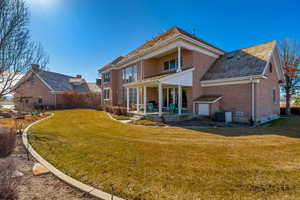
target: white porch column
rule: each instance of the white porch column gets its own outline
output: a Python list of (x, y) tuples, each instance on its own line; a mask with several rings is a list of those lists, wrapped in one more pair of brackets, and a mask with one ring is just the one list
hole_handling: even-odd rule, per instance
[(179, 45), (177, 48), (177, 56), (178, 56), (177, 60), (178, 64), (177, 62), (178, 67), (177, 68), (177, 72), (181, 72), (182, 71), (181, 66), (182, 68), (181, 63), (181, 48)]
[(159, 116), (162, 116), (162, 106), (163, 98), (162, 87), (161, 83), (159, 83), (158, 88), (158, 92), (159, 100), (158, 98), (159, 102)]
[(147, 110), (147, 88), (145, 85), (143, 89), (144, 91), (143, 90), (144, 94), (144, 114), (146, 114)]
[(140, 112), (140, 91), (139, 93), (140, 89), (139, 86), (138, 88), (137, 86), (137, 112)]
[(175, 88), (171, 88), (173, 89), (173, 95), (172, 93), (173, 98), (173, 102), (171, 103), (175, 104), (176, 102), (175, 97), (176, 99), (176, 89)]
[(127, 112), (131, 111), (130, 110), (130, 107), (129, 109), (130, 105), (129, 102), (130, 104), (129, 99), (129, 88), (126, 88), (126, 93), (128, 94), (126, 94), (127, 108)]
[(180, 84), (178, 87), (178, 114), (181, 115), (182, 113), (182, 87)]
[(167, 88), (167, 107), (169, 107), (169, 88)]

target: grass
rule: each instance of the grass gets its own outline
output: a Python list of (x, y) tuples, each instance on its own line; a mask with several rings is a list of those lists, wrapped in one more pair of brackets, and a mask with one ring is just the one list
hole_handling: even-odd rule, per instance
[(133, 124), (138, 125), (151, 126), (155, 126), (163, 124), (161, 122), (157, 122), (148, 120), (137, 120), (130, 123), (132, 123)]
[(112, 117), (117, 120), (129, 120), (132, 119), (128, 116), (124, 115), (117, 115), (111, 114)]
[(187, 199), (195, 200), (208, 199), (299, 199), (300, 195), (299, 187), (300, 183), (300, 118), (283, 119), (273, 122), (271, 127), (249, 128), (240, 129), (236, 128), (201, 130), (194, 130), (172, 127), (154, 127), (134, 126), (111, 120), (105, 113), (99, 111), (78, 109), (78, 110), (55, 111), (55, 116), (34, 126), (30, 130), (30, 142), (39, 153), (58, 168), (68, 174), (84, 182), (98, 187), (108, 192), (114, 190), (114, 194), (127, 199), (143, 199), (148, 200), (157, 199), (161, 200), (174, 199), (178, 200)]

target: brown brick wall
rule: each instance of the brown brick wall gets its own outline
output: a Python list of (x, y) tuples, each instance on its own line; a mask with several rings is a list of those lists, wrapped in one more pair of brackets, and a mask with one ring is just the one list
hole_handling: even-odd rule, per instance
[[(22, 84), (16, 89), (15, 94), (16, 99), (18, 99), (21, 97), (31, 97), (27, 99), (29, 101), (26, 106), (31, 107), (33, 107), (33, 105), (38, 103), (38, 99), (41, 98), (43, 99), (43, 104), (46, 105), (55, 105), (55, 99), (53, 94), (51, 94), (49, 89), (36, 75), (32, 75), (27, 81)], [(17, 104), (17, 108), (19, 105), (21, 104)]]

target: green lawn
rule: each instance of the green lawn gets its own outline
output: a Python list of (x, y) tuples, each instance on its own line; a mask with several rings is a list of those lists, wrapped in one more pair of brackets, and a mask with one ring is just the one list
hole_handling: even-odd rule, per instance
[(173, 127), (148, 127), (130, 125), (111, 120), (103, 111), (77, 110), (54, 111), (56, 116), (30, 128), (30, 142), (39, 153), (58, 168), (68, 174), (86, 183), (91, 184), (111, 193), (112, 185), (116, 195), (129, 199), (145, 199), (149, 200), (166, 199), (186, 200), (217, 199), (300, 199), (300, 118), (294, 118), (278, 120), (274, 122), (272, 127), (241, 129), (232, 129), (192, 130)]

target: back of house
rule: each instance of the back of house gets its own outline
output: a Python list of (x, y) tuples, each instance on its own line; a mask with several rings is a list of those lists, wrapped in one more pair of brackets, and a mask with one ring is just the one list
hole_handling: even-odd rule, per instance
[(280, 112), (280, 85), (284, 83), (284, 78), (279, 56), (275, 41), (269, 42), (230, 52), (226, 52), (219, 48), (177, 27), (173, 27), (142, 45), (127, 55), (118, 57), (104, 66), (99, 70), (102, 80), (101, 88), (102, 92), (102, 104), (126, 106), (129, 112), (145, 115), (156, 114), (160, 117), (170, 115), (170, 114), (215, 117), (216, 113), (223, 112), (231, 113), (234, 121), (243, 122), (255, 121), (260, 122), (277, 118)]

